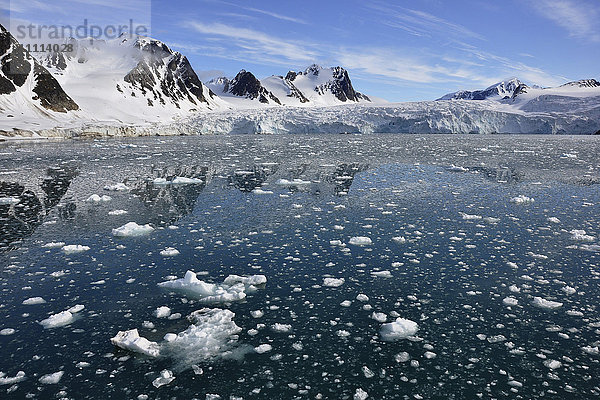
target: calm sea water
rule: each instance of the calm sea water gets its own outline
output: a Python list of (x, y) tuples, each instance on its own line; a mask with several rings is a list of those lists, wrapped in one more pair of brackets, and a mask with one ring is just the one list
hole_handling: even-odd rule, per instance
[[(599, 228), (600, 147), (596, 137), (340, 135), (336, 136), (258, 136), (143, 138), (122, 140), (68, 141), (0, 145), (0, 372), (0, 398), (67, 398), (162, 399), (219, 398), (269, 399), (360, 398), (364, 391), (372, 399), (472, 399), (530, 398), (585, 399), (600, 397)], [(192, 323), (185, 317), (205, 307), (231, 310), (240, 333), (213, 337), (213, 348), (190, 344), (185, 353), (166, 351), (156, 359), (115, 347), (109, 340), (120, 331), (136, 328), (146, 339), (162, 343), (164, 334), (184, 332)], [(188, 269), (208, 283), (220, 283), (229, 275), (266, 275), (267, 283), (241, 301), (205, 305), (192, 296), (158, 288), (157, 283), (183, 276)], [(380, 338), (381, 325), (398, 317), (417, 322), (419, 330), (411, 337), (388, 342)], [(38, 322), (78, 304), (85, 306), (67, 325), (47, 329)], [(150, 235), (116, 238), (111, 231), (131, 221), (156, 228)], [(87, 251), (72, 254), (46, 244), (59, 242), (90, 247)], [(166, 368), (176, 379), (157, 389), (152, 383)], [(154, 179), (193, 178), (192, 184), (156, 185)], [(166, 305), (175, 317), (157, 318), (154, 310)], [(349, 243), (352, 237), (368, 237), (373, 243), (361, 246)], [(124, 182), (128, 191), (108, 191), (103, 187)], [(344, 278), (340, 286), (324, 286), (324, 278)], [(109, 201), (88, 202), (93, 194), (111, 196)], [(179, 255), (160, 255), (167, 248), (176, 248)]]

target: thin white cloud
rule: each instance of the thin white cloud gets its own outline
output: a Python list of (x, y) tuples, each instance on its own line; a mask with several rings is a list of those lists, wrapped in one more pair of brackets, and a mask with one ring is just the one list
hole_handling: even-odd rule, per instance
[(451, 37), (464, 38), (471, 38), (481, 40), (486, 40), (483, 36), (461, 25), (423, 11), (396, 6), (391, 3), (382, 3), (374, 1), (366, 4), (367, 9), (377, 12), (378, 22), (387, 26), (403, 30), (412, 35), (430, 37), (437, 36), (444, 39)]
[(187, 25), (196, 31), (210, 37), (214, 37), (227, 38), (229, 47), (237, 47), (238, 50), (242, 49), (246, 53), (262, 58), (264, 56), (277, 57), (296, 62), (311, 62), (318, 57), (318, 52), (310, 49), (303, 44), (285, 40), (251, 29), (235, 27), (229, 25), (218, 23), (204, 23), (196, 21), (187, 22)]
[(287, 16), (269, 11), (256, 8), (248, 7), (242, 7), (243, 9), (257, 13), (266, 15), (280, 20), (297, 23), (302, 24), (307, 24), (309, 23), (299, 18), (291, 17)]
[(600, 29), (598, 23), (600, 19), (600, 3), (596, 1), (592, 2), (579, 0), (575, 1), (571, 0), (536, 0), (531, 3), (536, 11), (543, 16), (568, 31), (570, 36), (576, 38), (596, 42), (600, 42)]

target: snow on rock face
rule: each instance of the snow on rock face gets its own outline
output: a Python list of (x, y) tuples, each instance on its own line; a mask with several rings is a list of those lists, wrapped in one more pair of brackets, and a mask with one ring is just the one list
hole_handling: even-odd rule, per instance
[(380, 335), (383, 341), (393, 341), (407, 338), (415, 335), (419, 329), (417, 323), (413, 321), (399, 317), (393, 322), (382, 324), (380, 331)]
[(140, 337), (136, 328), (128, 331), (119, 331), (116, 336), (110, 339), (112, 344), (123, 349), (146, 355), (152, 357), (158, 357), (160, 353), (160, 346), (155, 342), (150, 341), (144, 337)]
[(511, 78), (511, 79), (494, 84), (484, 90), (470, 91), (460, 91), (448, 94), (437, 100), (479, 100), (494, 99), (498, 100), (503, 99), (510, 99), (515, 97), (522, 93), (526, 93), (529, 87), (516, 78)]
[(563, 306), (563, 302), (557, 302), (549, 300), (547, 300), (541, 297), (539, 297), (535, 296), (532, 302), (534, 306), (545, 309), (555, 309), (559, 308)]
[(256, 286), (265, 284), (267, 280), (264, 275), (256, 275), (245, 277), (235, 275), (231, 275), (226, 278), (222, 284), (215, 284), (206, 282), (198, 279), (196, 273), (188, 270), (183, 278), (162, 282), (157, 285), (166, 289), (178, 291), (197, 299), (201, 302), (206, 303), (219, 303), (237, 301), (244, 299), (250, 291), (256, 290)]
[(139, 225), (134, 222), (130, 222), (118, 228), (112, 230), (113, 236), (120, 237), (131, 237), (142, 236), (150, 233), (155, 230), (149, 224), (143, 225)]

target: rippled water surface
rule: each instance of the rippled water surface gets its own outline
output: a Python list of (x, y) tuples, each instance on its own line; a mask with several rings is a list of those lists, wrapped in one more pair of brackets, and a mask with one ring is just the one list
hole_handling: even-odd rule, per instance
[[(283, 136), (182, 137), (0, 144), (0, 398), (214, 399), (249, 399), (334, 398), (413, 399), (522, 398), (590, 399), (600, 397), (599, 226), (600, 147), (596, 137), (341, 135), (337, 136)], [(115, 334), (135, 328), (159, 350), (156, 358), (110, 343)], [(189, 269), (220, 297), (208, 301), (204, 295), (157, 286), (161, 283), (183, 277)], [(398, 327), (414, 321), (419, 330), (384, 341), (380, 327), (399, 318)], [(118, 237), (112, 230), (131, 222), (154, 229), (136, 237)], [(228, 286), (222, 282), (230, 275), (266, 277), (266, 284)], [(70, 245), (86, 246), (72, 253)]]

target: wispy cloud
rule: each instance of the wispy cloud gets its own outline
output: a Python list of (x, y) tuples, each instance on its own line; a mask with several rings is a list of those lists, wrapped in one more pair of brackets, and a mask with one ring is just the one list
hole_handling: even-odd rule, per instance
[(530, 3), (538, 13), (568, 31), (571, 36), (578, 39), (588, 40), (594, 42), (600, 42), (600, 29), (598, 22), (600, 19), (600, 3), (596, 1), (591, 2), (582, 0), (537, 0)]
[(486, 40), (483, 36), (461, 25), (423, 11), (406, 8), (388, 3), (381, 3), (376, 1), (367, 3), (366, 7), (376, 12), (381, 19), (379, 22), (389, 27), (400, 29), (412, 35), (429, 37), (436, 36), (446, 39), (450, 37), (471, 38), (481, 40)]
[(196, 21), (191, 21), (186, 24), (196, 31), (210, 37), (224, 38), (228, 40), (229, 47), (235, 47), (237, 51), (241, 50), (248, 55), (248, 60), (269, 58), (272, 62), (273, 58), (305, 63), (310, 62), (318, 58), (318, 52), (301, 43), (291, 41), (287, 41), (278, 37), (272, 36), (256, 30), (236, 27), (219, 23), (204, 23)]
[(248, 11), (259, 14), (266, 15), (279, 20), (301, 24), (308, 25), (308, 22), (302, 19), (285, 15), (271, 11), (252, 7), (245, 6), (226, 1), (220, 0), (206, 0), (210, 2), (215, 2), (226, 5), (230, 6), (235, 7), (236, 10), (240, 9)]

